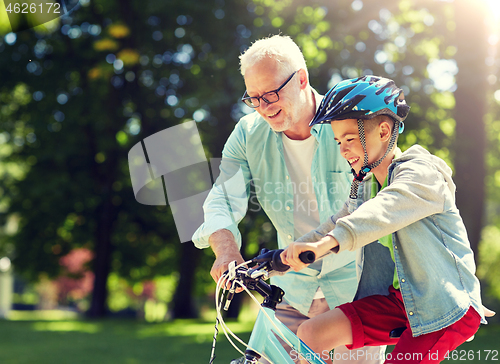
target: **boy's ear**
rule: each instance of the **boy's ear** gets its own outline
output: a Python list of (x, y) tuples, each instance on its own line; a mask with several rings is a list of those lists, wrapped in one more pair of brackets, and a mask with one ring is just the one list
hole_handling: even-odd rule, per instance
[(390, 138), (392, 133), (391, 132), (391, 126), (388, 122), (384, 120), (379, 125), (379, 130), (380, 140), (383, 142), (387, 142)]

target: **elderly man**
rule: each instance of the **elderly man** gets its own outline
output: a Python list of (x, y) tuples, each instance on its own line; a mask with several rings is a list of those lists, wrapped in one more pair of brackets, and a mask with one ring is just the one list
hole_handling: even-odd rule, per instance
[[(215, 185), (204, 204), (205, 222), (194, 234), (193, 241), (198, 248), (211, 247), (217, 257), (210, 273), (216, 282), (232, 260), (240, 264), (244, 261), (240, 252), (241, 238), (237, 225), (247, 212), (249, 185), (253, 183), (260, 204), (277, 230), (279, 247), (284, 248), (296, 239), (314, 229), (322, 222), (340, 209), (348, 195), (351, 177), (349, 165), (342, 159), (337, 144), (333, 142), (332, 129), (321, 125), (308, 126), (323, 98), (309, 84), (308, 72), (304, 58), (299, 48), (289, 37), (277, 35), (257, 41), (240, 57), (241, 71), (247, 88), (241, 100), (256, 110), (241, 119), (225, 144), (220, 179)], [(286, 294), (276, 313), (277, 317), (294, 332), (302, 322), (339, 305), (353, 300), (358, 286), (354, 254), (348, 252), (336, 256), (332, 255), (298, 272), (292, 272), (272, 278), (272, 283), (282, 287)], [(385, 347), (366, 348), (364, 352), (357, 352), (355, 361), (345, 347), (335, 348), (335, 354), (336, 362), (379, 362)]]

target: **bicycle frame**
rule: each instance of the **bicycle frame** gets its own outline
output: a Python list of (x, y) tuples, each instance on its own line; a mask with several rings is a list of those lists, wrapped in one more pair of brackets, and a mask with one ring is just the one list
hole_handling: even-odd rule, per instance
[[(296, 354), (296, 358), (306, 359), (309, 364), (324, 364), (326, 363), (305, 344), (289, 329), (277, 318), (273, 309), (263, 306), (256, 319), (254, 327), (252, 331), (248, 346), (267, 356), (273, 363), (279, 363), (294, 364), (293, 360), (279, 341), (277, 336), (292, 344), (292, 349)], [(253, 355), (253, 350), (247, 350), (247, 359), (249, 354)], [(275, 327), (278, 327), (280, 332), (276, 332)], [(268, 315), (261, 311), (264, 310)]]

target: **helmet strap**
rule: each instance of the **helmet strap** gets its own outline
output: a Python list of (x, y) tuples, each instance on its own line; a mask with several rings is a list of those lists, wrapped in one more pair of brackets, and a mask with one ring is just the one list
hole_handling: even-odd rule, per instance
[(358, 131), (360, 139), (364, 152), (364, 161), (363, 166), (358, 174), (357, 174), (351, 166), (351, 172), (353, 173), (354, 177), (353, 181), (351, 185), (350, 195), (349, 197), (353, 199), (357, 199), (357, 193), (360, 183), (369, 172), (376, 167), (381, 164), (381, 163), (393, 148), (397, 140), (399, 132), (399, 123), (396, 119), (388, 146), (384, 155), (377, 161), (369, 165), (368, 165), (368, 157), (366, 147), (366, 139), (364, 126), (364, 122), (362, 119), (358, 119)]

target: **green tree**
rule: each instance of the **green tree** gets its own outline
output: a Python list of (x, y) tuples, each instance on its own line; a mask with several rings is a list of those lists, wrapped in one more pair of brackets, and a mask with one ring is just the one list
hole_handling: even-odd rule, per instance
[[(7, 35), (0, 43), (0, 66), (2, 81), (0, 85), (0, 205), (3, 221), (19, 221), (18, 233), (3, 239), (1, 249), (12, 254), (16, 269), (33, 280), (43, 271), (55, 276), (59, 271), (58, 259), (75, 247), (86, 246), (94, 251), (93, 271), (97, 274), (90, 314), (99, 316), (105, 313), (107, 275), (112, 271), (134, 282), (180, 271), (173, 309), (176, 316), (195, 316), (192, 286), (196, 283), (196, 293), (201, 294), (214, 287), (208, 272), (213, 260), (210, 250), (199, 251), (189, 243), (180, 245), (169, 207), (141, 205), (133, 198), (126, 155), (131, 147), (152, 134), (190, 119), (196, 120), (208, 158), (221, 156), (223, 145), (240, 116), (249, 111), (238, 101), (245, 87), (238, 69), (238, 55), (256, 39), (281, 32), (296, 40), (306, 56), (313, 87), (323, 94), (339, 80), (377, 73), (392, 78), (401, 86), (412, 109), (399, 143), (403, 149), (417, 142), (450, 163), (462, 160), (460, 144), (464, 122), (456, 105), (461, 102), (461, 84), (468, 81), (461, 62), (466, 61), (460, 30), (464, 28), (455, 9), (460, 3), (402, 0), (384, 3), (354, 0), (319, 0), (313, 6), (297, 0), (245, 0), (200, 2), (196, 0), (148, 1), (84, 0), (80, 9), (56, 24), (56, 29), (43, 32), (27, 31)], [(262, 213), (249, 213), (241, 225), (248, 255), (253, 255), (263, 243), (270, 246), (274, 234)], [(470, 189), (457, 164), (458, 202)]]
[(405, 132), (400, 135), (399, 143), (403, 149), (415, 143), (421, 144), (449, 162), (453, 160), (452, 144), (455, 124), (451, 114), (455, 104), (453, 93), (454, 81), (442, 87), (435, 76), (429, 72), (430, 64), (444, 60), (453, 63), (457, 45), (453, 43), (454, 28), (449, 25), (453, 20), (453, 7), (450, 3), (422, 0), (416, 3), (408, 0), (378, 3), (347, 0), (319, 1), (313, 6), (305, 6), (297, 1), (276, 1), (254, 0), (255, 6), (251, 9), (258, 17), (254, 22), (258, 28), (265, 28), (264, 35), (270, 26), (296, 39), (303, 51), (309, 67), (312, 86), (323, 93), (342, 79), (358, 77), (367, 74), (375, 74), (392, 78), (403, 88), (406, 98), (412, 109), (405, 126)]
[[(487, 103), (487, 96), (489, 89), (487, 83), (487, 70), (485, 63), (487, 57), (488, 31), (486, 22), (487, 12), (486, 4), (480, 2), (472, 6), (469, 1), (455, 0), (456, 38), (458, 50), (456, 57), (459, 70), (457, 77), (456, 105), (455, 110), (456, 129), (455, 152), (455, 179), (458, 191), (457, 196), (457, 204), (466, 225), (472, 247), (477, 256), (479, 242), (483, 225), (486, 168), (485, 161), (486, 145), (485, 118)], [(471, 23), (476, 25), (471, 27)]]
[[(134, 282), (173, 272), (188, 264), (193, 268), (182, 275), (176, 297), (182, 296), (192, 303), (192, 275), (201, 253), (186, 244), (180, 245), (169, 208), (144, 206), (136, 202), (132, 192), (127, 160), (128, 150), (144, 138), (187, 119), (195, 118), (204, 132), (204, 143), (217, 153), (232, 127), (230, 116), (242, 86), (237, 64), (240, 47), (247, 38), (240, 19), (248, 14), (244, 1), (204, 3), (197, 1), (144, 2), (130, 1), (84, 1), (81, 9), (62, 19), (54, 31), (42, 33), (31, 30), (7, 35), (1, 46), (0, 68), (3, 76), (0, 91), (2, 104), (1, 147), (3, 177), (2, 186), (3, 221), (15, 215), (19, 222), (18, 232), (8, 240), (15, 248), (13, 261), (17, 270), (32, 280), (42, 271), (55, 277), (59, 272), (59, 258), (75, 247), (84, 246), (95, 252), (92, 268), (96, 276), (89, 314), (96, 317), (106, 314), (106, 279), (112, 270)], [(179, 299), (174, 311), (182, 315), (194, 315), (193, 310), (184, 311), (186, 299)]]

